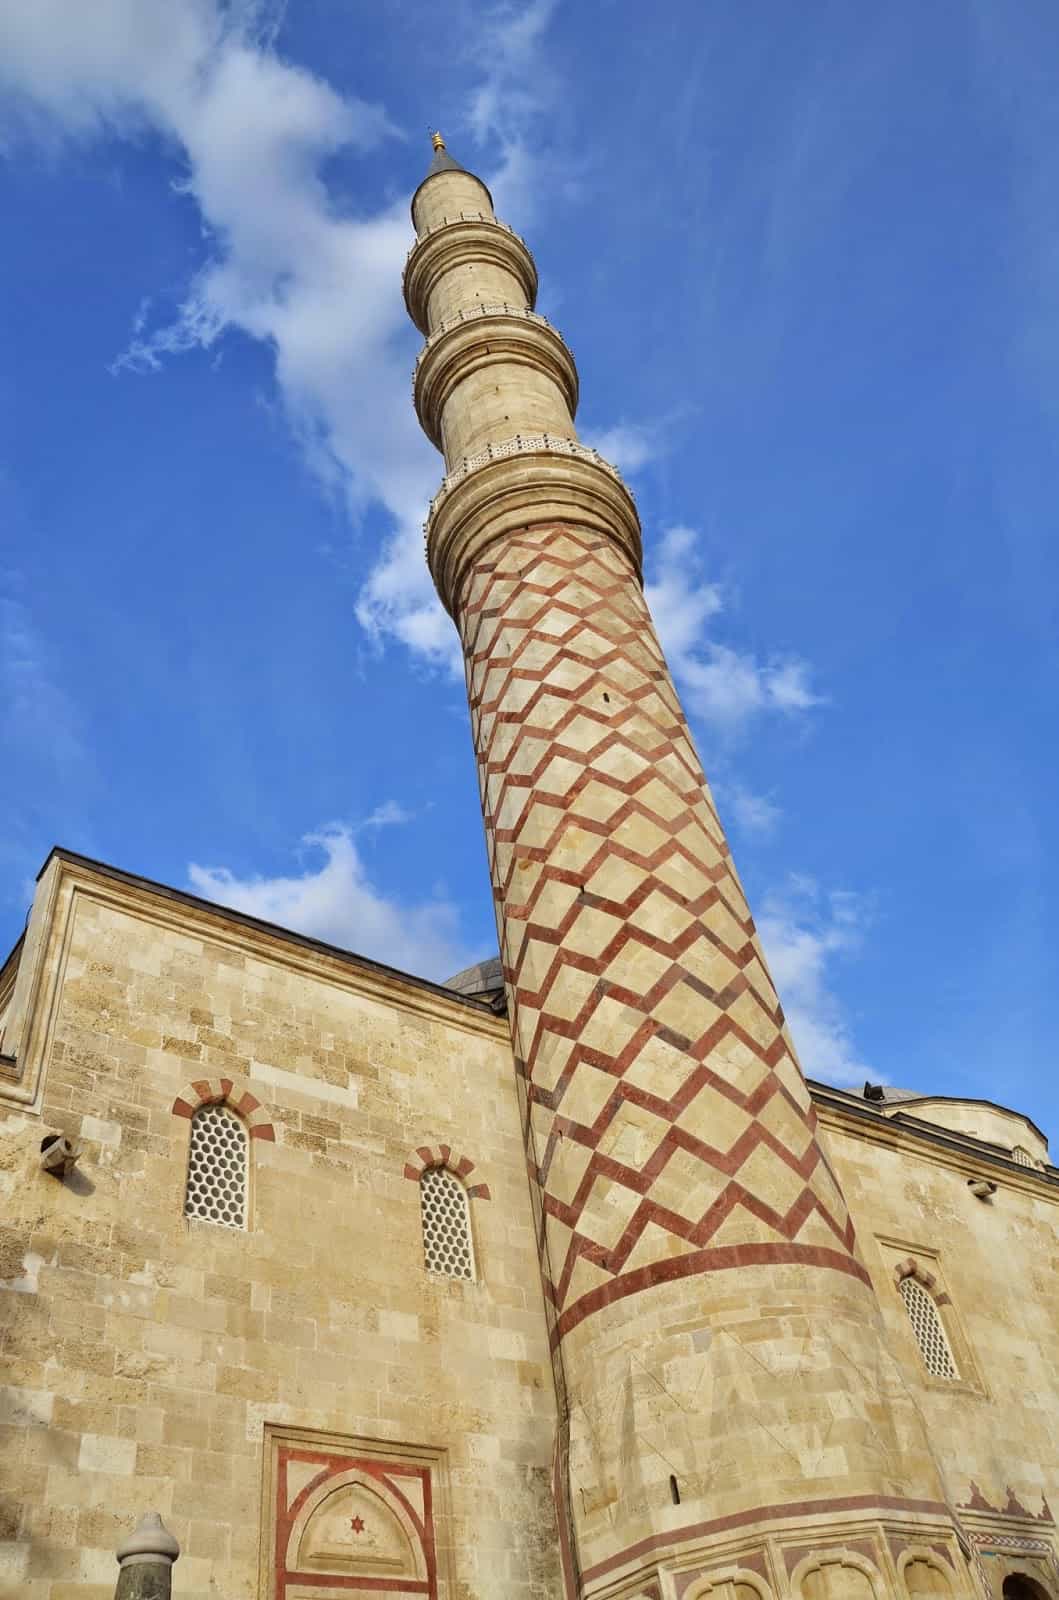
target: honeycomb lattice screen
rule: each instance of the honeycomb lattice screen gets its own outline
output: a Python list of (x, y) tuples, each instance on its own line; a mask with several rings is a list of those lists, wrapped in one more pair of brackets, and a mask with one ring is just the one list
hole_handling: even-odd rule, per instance
[(925, 1366), (932, 1375), (948, 1379), (957, 1379), (959, 1374), (935, 1301), (929, 1292), (916, 1278), (909, 1276), (900, 1281), (900, 1290)]
[(473, 1281), (475, 1275), (468, 1199), (465, 1189), (457, 1177), (445, 1167), (431, 1167), (424, 1172), (420, 1181), (420, 1190), (425, 1262), (428, 1271)]
[(240, 1119), (226, 1104), (218, 1103), (199, 1107), (192, 1120), (185, 1211), (186, 1216), (199, 1218), (227, 1227), (241, 1229), (246, 1227), (247, 1195), (247, 1133)]

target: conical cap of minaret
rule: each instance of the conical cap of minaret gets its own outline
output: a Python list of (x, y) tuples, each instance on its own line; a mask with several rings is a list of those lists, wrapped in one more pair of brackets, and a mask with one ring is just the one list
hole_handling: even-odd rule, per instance
[(489, 190), (482, 180), (462, 166), (449, 152), (442, 134), (432, 133), (433, 157), (425, 177), (414, 193), (411, 204), (412, 219), (419, 237), (444, 220), (457, 217), (461, 214), (494, 216), (492, 197)]

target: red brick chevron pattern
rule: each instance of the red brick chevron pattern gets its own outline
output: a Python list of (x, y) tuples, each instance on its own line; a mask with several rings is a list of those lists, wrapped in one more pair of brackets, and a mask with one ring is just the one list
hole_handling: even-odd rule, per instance
[(459, 612), (491, 870), (501, 929), (517, 1064), (526, 1088), (530, 1164), (541, 1184), (550, 1294), (558, 1337), (602, 1304), (678, 1276), (770, 1259), (843, 1270), (865, 1281), (845, 1204), (816, 1137), (815, 1118), (715, 810), (637, 580), (615, 543), (587, 529), (537, 525), (488, 546), (465, 580)]

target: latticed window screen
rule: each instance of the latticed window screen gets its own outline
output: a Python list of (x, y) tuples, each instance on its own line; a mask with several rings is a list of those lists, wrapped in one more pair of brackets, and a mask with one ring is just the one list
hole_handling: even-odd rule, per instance
[(935, 1301), (928, 1290), (912, 1275), (901, 1280), (900, 1290), (925, 1366), (932, 1375), (950, 1379), (958, 1379), (959, 1373)]
[(475, 1276), (468, 1198), (465, 1189), (457, 1177), (445, 1167), (435, 1166), (423, 1172), (420, 1182), (420, 1190), (425, 1262), (428, 1271), (470, 1280)]
[(200, 1106), (192, 1119), (185, 1210), (187, 1216), (200, 1218), (228, 1227), (240, 1229), (246, 1227), (247, 1171), (247, 1133), (239, 1117), (224, 1103)]
[(1028, 1152), (1022, 1146), (1015, 1146), (1011, 1152), (1013, 1160), (1018, 1164), (1033, 1168), (1036, 1164)]

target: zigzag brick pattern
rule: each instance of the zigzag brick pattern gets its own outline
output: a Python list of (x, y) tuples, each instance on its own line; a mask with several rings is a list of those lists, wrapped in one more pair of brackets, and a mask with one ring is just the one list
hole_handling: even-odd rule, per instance
[(718, 818), (636, 577), (617, 544), (587, 528), (533, 526), (489, 545), (465, 578), (458, 608), (491, 870), (513, 1019), (516, 1060), (526, 1101), (529, 1157), (543, 1196), (543, 1261), (557, 1339), (600, 1306), (675, 1277), (754, 1262), (797, 1262), (865, 1278), (845, 1204), (816, 1136), (814, 1114)]

